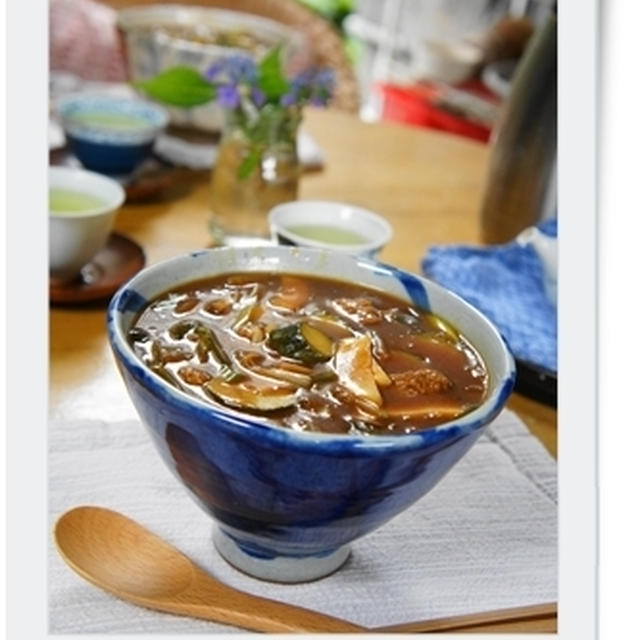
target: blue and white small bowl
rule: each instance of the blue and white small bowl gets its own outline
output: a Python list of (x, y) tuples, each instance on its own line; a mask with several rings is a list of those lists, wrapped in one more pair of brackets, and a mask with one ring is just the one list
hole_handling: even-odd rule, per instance
[(78, 93), (65, 96), (57, 102), (56, 111), (72, 151), (86, 168), (102, 173), (117, 175), (125, 175), (131, 172), (145, 160), (151, 152), (156, 138), (165, 128), (168, 122), (168, 114), (162, 107), (144, 100), (97, 93)]
[[(422, 277), (352, 255), (321, 250), (276, 246), (238, 249), (228, 247), (197, 252), (160, 263), (141, 271), (113, 296), (108, 312), (108, 335), (115, 358), (133, 402), (164, 461), (201, 507), (219, 524), (213, 539), (219, 552), (228, 562), (254, 577), (281, 582), (299, 582), (319, 578), (336, 570), (349, 557), (349, 544), (382, 525), (426, 494), (465, 454), (504, 405), (514, 385), (515, 370), (513, 359), (495, 327), (480, 313), (451, 292)], [(401, 436), (359, 436), (300, 432), (259, 422), (237, 411), (220, 409), (178, 390), (151, 372), (137, 357), (127, 340), (127, 332), (147, 302), (178, 284), (234, 271), (253, 272), (283, 272), (325, 276), (377, 288), (441, 315), (460, 329), (483, 356), (489, 375), (489, 391), (483, 404), (464, 416), (431, 429)]]

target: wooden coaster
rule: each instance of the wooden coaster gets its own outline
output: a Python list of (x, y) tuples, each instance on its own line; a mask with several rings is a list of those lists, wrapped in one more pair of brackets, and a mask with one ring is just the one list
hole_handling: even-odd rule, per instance
[(108, 298), (124, 283), (139, 271), (144, 265), (146, 260), (142, 248), (130, 239), (116, 233), (112, 233), (104, 247), (82, 271), (79, 277), (73, 281), (61, 283), (50, 280), (49, 295), (51, 303), (78, 304)]

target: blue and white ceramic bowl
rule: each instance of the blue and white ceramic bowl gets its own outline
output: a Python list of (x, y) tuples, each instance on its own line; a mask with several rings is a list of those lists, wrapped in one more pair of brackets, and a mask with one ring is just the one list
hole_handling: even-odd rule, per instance
[[(514, 384), (514, 362), (497, 330), (485, 317), (451, 292), (424, 278), (355, 256), (321, 250), (274, 246), (255, 248), (221, 248), (189, 254), (150, 267), (140, 272), (113, 297), (108, 310), (108, 337), (129, 394), (164, 461), (200, 505), (219, 524), (214, 539), (218, 550), (227, 561), (249, 574), (269, 581), (296, 582), (319, 578), (337, 569), (347, 559), (350, 543), (387, 522), (427, 493), (464, 455), (505, 404)], [(148, 301), (178, 284), (233, 271), (320, 274), (384, 290), (443, 316), (462, 331), (483, 356), (490, 377), (488, 396), (482, 405), (463, 417), (422, 432), (397, 436), (354, 436), (300, 432), (256, 422), (238, 411), (218, 409), (169, 385), (143, 365), (127, 342), (127, 331)]]
[(116, 95), (93, 93), (79, 93), (66, 96), (57, 101), (56, 110), (72, 151), (86, 168), (102, 173), (117, 175), (124, 175), (130, 173), (148, 157), (158, 134), (164, 130), (168, 122), (168, 114), (163, 108), (141, 99), (121, 97)]

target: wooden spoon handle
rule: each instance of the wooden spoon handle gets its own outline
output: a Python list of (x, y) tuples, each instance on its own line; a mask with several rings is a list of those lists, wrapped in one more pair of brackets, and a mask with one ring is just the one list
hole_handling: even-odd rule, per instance
[(366, 632), (365, 628), (337, 618), (294, 605), (254, 595), (220, 583), (212, 583), (207, 573), (196, 572), (196, 578), (185, 592), (173, 596), (165, 601), (161, 599), (148, 600), (139, 604), (173, 613), (199, 618), (250, 630), (271, 633), (297, 632), (302, 633), (349, 633)]
[(551, 631), (556, 626), (557, 612), (557, 603), (545, 603), (543, 604), (524, 606), (435, 619), (396, 624), (372, 629), (372, 631), (388, 633), (419, 633), (460, 630), (470, 631), (472, 627), (479, 632), (487, 632), (497, 630), (518, 632), (515, 625), (527, 622), (536, 627), (534, 631)]
[(252, 608), (242, 609), (224, 605), (201, 605), (193, 604), (178, 608), (175, 603), (171, 603), (165, 608), (157, 603), (150, 604), (155, 608), (182, 615), (208, 620), (222, 624), (226, 624), (248, 630), (269, 633), (363, 633), (368, 630), (363, 627), (323, 614), (288, 604), (284, 604), (265, 599), (261, 602), (252, 599)]

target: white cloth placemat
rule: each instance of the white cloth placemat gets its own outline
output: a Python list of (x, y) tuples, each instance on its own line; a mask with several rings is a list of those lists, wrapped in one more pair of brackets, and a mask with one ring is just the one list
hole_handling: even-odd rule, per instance
[[(188, 496), (184, 488), (165, 467), (141, 424), (133, 420), (111, 423), (97, 421), (51, 422), (49, 434), (49, 510), (51, 530), (58, 515), (80, 504), (95, 504), (123, 512), (171, 543), (218, 578), (237, 588), (321, 611), (369, 627), (557, 600), (557, 530), (556, 463), (515, 414), (506, 409), (451, 472), (424, 498), (378, 530), (353, 543), (351, 557), (339, 571), (319, 581), (297, 585), (266, 584), (236, 571), (217, 555), (211, 539), (213, 522)], [(213, 633), (241, 631), (232, 627), (146, 610), (121, 601), (89, 584), (68, 568), (49, 539), (49, 633)]]

